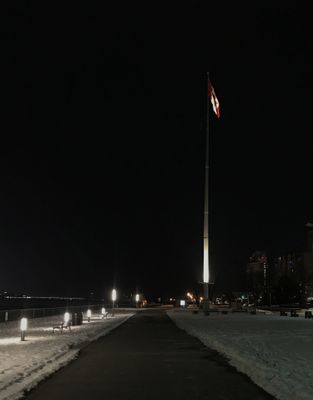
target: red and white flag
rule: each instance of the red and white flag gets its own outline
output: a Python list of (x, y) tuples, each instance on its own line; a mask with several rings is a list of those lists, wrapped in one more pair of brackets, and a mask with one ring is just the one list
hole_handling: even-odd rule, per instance
[(213, 87), (209, 79), (208, 86), (208, 95), (211, 101), (214, 112), (219, 119), (220, 117), (220, 107), (219, 102), (217, 98)]

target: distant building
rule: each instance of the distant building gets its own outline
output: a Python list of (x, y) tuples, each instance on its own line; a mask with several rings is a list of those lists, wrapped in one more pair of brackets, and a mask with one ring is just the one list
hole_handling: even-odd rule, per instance
[(292, 253), (272, 258), (269, 262), (265, 253), (257, 251), (250, 257), (249, 262), (246, 267), (246, 273), (248, 288), (254, 298), (254, 300), (264, 304), (270, 304), (271, 302), (279, 304), (288, 303), (300, 303), (304, 305), (308, 300), (313, 302), (313, 230), (308, 231), (308, 239), (307, 250), (303, 253)]
[(312, 298), (313, 298), (313, 230), (309, 230), (308, 233), (307, 251), (305, 252), (304, 253), (304, 277), (305, 293), (307, 297)]
[(267, 255), (263, 252), (257, 251), (249, 258), (249, 262), (246, 267), (246, 272), (247, 282), (248, 288), (254, 298), (253, 302), (259, 302), (266, 297), (268, 290), (270, 279), (268, 264), (268, 260)]
[(273, 260), (272, 277), (272, 285), (277, 285), (282, 277), (288, 277), (293, 280), (298, 281), (303, 281), (303, 262), (304, 258), (302, 253), (290, 253), (290, 254), (282, 256), (275, 257)]

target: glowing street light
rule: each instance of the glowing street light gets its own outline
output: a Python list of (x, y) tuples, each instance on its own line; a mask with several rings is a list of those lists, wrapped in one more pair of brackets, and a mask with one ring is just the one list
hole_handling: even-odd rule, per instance
[(91, 311), (89, 308), (87, 311), (87, 321), (90, 322), (91, 316)]
[(104, 319), (104, 317), (107, 317), (108, 313), (107, 313), (105, 308), (103, 306), (101, 309), (101, 315), (100, 319)]
[(193, 294), (189, 292), (188, 291), (186, 295), (190, 300), (194, 300)]
[(70, 313), (69, 312), (65, 312), (64, 317), (64, 321), (65, 325), (69, 325), (68, 324), (70, 320)]
[(114, 304), (116, 300), (117, 296), (117, 292), (115, 288), (114, 290), (113, 288), (111, 297), (112, 299), (112, 315), (114, 315)]
[(140, 296), (138, 293), (135, 295), (136, 307), (138, 307), (138, 303), (140, 298)]
[(23, 317), (25, 318), (22, 318), (20, 323), (21, 337), (21, 341), (25, 341), (26, 332), (27, 328), (28, 322), (27, 318)]

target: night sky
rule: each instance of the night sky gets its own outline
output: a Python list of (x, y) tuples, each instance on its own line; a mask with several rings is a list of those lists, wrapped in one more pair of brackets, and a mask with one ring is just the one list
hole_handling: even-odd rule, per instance
[(246, 261), (254, 250), (264, 250), (274, 256), (305, 249), (306, 222), (313, 221), (312, 168), (312, 27), (308, 5), (261, 5), (252, 7), (210, 6), (204, 2), (191, 1), (189, 7), (170, 8), (162, 3), (142, 8), (93, 6), (89, 4), (58, 7), (19, 1), (1, 13), (1, 61), (0, 254), (0, 289), (36, 295), (86, 295), (91, 292), (105, 296), (114, 283), (122, 293), (130, 293), (137, 287), (148, 296), (173, 296), (191, 288), (200, 289), (202, 266), (206, 76), (208, 70), (221, 105), (221, 120), (210, 116), (211, 187), (210, 204), (211, 264), (217, 290), (242, 289)]

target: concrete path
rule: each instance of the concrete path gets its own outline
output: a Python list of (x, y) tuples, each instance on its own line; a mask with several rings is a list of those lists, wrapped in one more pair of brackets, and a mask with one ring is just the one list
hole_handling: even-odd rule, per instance
[(206, 399), (219, 400), (268, 400), (272, 398), (256, 386), (250, 380), (227, 365), (223, 358), (205, 347), (201, 342), (178, 329), (163, 311), (152, 310), (138, 313), (114, 331), (83, 349), (79, 358), (42, 383), (27, 396), (27, 400), (106, 400), (143, 400), (176, 400), (202, 400)]

